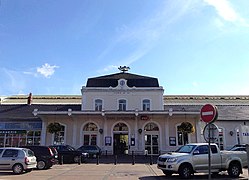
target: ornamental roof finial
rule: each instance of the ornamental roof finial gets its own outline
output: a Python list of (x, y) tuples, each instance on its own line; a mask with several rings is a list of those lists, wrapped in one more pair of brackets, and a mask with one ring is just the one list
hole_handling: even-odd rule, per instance
[(120, 66), (118, 69), (124, 73), (127, 72), (130, 68), (131, 67), (125, 66)]

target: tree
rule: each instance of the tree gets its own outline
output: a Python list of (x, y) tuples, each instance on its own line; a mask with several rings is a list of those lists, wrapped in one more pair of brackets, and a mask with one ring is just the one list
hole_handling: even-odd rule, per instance
[(186, 144), (188, 143), (188, 134), (190, 133), (194, 133), (195, 131), (195, 130), (192, 124), (188, 122), (182, 122), (180, 126), (178, 126), (178, 131), (182, 132), (183, 136), (183, 143)]
[(60, 124), (61, 123), (53, 122), (55, 123), (50, 123), (47, 127), (47, 131), (52, 134), (55, 133), (56, 133), (62, 130), (62, 128)]

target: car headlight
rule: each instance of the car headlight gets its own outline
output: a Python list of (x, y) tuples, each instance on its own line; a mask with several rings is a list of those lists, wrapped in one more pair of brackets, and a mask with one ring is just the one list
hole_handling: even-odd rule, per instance
[(169, 158), (168, 157), (167, 162), (173, 162), (177, 161), (177, 158)]

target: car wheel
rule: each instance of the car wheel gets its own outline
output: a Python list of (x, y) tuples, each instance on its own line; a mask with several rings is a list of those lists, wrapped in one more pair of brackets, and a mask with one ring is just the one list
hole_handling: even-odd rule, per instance
[(43, 161), (41, 160), (37, 162), (37, 169), (42, 170), (46, 168), (46, 163)]
[(24, 168), (23, 168), (22, 164), (15, 164), (12, 168), (14, 174), (19, 174), (23, 173)]
[(233, 163), (231, 164), (230, 164), (228, 169), (228, 173), (230, 177), (235, 178), (239, 177), (241, 170), (241, 168), (239, 164), (237, 163)]
[(191, 165), (187, 164), (183, 164), (185, 165), (181, 165), (179, 169), (179, 175), (184, 179), (189, 179), (190, 178), (192, 173), (192, 169)]
[(75, 163), (78, 163), (79, 161), (79, 156), (75, 156), (73, 160), (74, 160)]

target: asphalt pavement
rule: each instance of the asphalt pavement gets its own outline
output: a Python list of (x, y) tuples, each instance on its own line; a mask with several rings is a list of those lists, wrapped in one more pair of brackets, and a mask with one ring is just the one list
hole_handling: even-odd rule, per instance
[[(138, 158), (132, 158), (128, 156), (122, 159), (113, 157), (109, 157), (97, 159), (90, 159), (87, 163), (77, 164), (71, 164), (55, 165), (51, 168), (47, 170), (33, 170), (32, 172), (19, 175), (13, 175), (12, 171), (0, 171), (0, 180), (14, 179), (23, 180), (72, 180), (82, 179), (93, 180), (102, 180), (125, 179), (155, 180), (174, 179), (181, 179), (178, 174), (173, 174), (173, 176), (169, 178), (164, 175), (161, 170), (157, 169), (157, 166), (155, 162), (156, 158), (144, 157)], [(228, 176), (226, 172), (223, 172), (218, 175), (212, 176), (212, 180), (215, 179), (233, 179)], [(208, 179), (208, 174), (197, 173), (190, 179)], [(244, 179), (248, 179), (248, 170), (243, 168), (243, 174), (239, 178), (235, 178), (240, 180)]]

